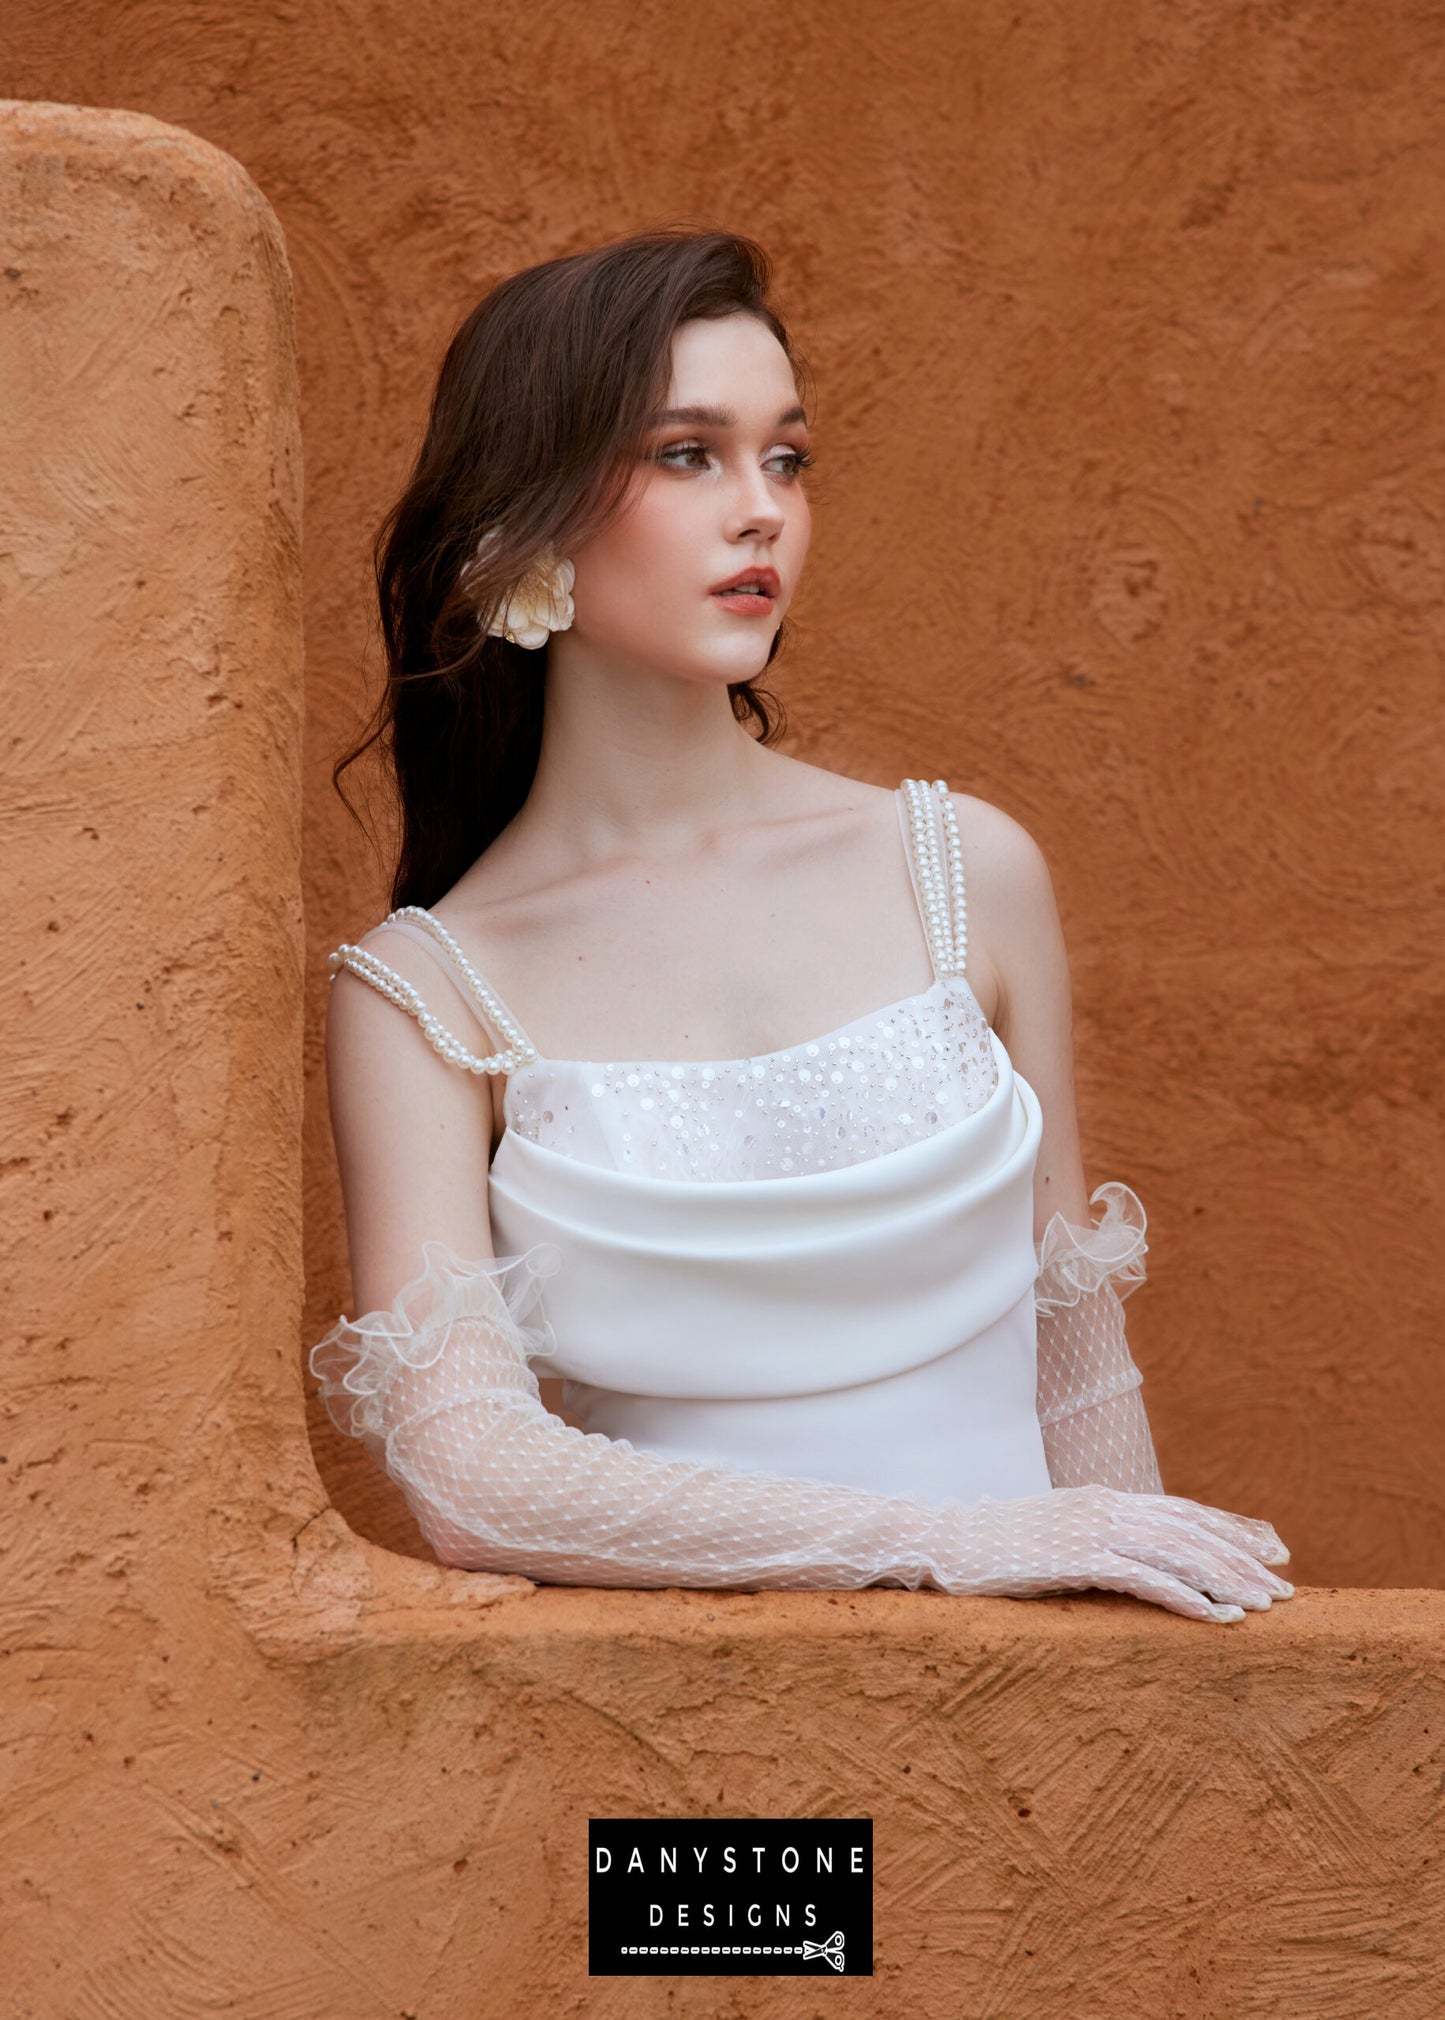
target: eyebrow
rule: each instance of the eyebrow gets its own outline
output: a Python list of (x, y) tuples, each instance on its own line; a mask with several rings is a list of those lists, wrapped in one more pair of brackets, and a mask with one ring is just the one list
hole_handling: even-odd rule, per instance
[[(690, 405), (662, 410), (651, 417), (651, 425), (657, 427), (682, 423), (726, 429), (737, 426), (738, 417), (732, 409), (723, 406), (703, 405)], [(806, 423), (806, 414), (803, 406), (795, 404), (780, 414), (775, 425), (779, 427), (796, 422)]]

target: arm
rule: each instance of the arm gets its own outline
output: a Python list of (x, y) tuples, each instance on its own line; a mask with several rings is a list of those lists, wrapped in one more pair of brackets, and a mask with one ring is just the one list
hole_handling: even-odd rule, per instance
[[(331, 1097), (361, 1319), (340, 1322), (311, 1353), (333, 1421), (365, 1442), (401, 1486), (431, 1548), (444, 1563), (565, 1583), (632, 1586), (855, 1587), (882, 1581), (1017, 1596), (1095, 1586), (1130, 1592), (1197, 1619), (1231, 1619), (1285, 1590), (1258, 1560), (1288, 1556), (1269, 1524), (1161, 1496), (1147, 1507), (1094, 1487), (1006, 1502), (928, 1504), (825, 1482), (674, 1461), (564, 1423), (544, 1410), (530, 1361), (551, 1345), (546, 1324), (530, 1324), (538, 1272), (562, 1260), (551, 1243), (507, 1259), (493, 1255), (486, 1209), (490, 1110), (484, 1083), (440, 1060), (406, 1016), (344, 973), (333, 985), (327, 1044)], [(443, 1015), (417, 952), (400, 940), (386, 952)]]
[(988, 975), (998, 999), (996, 1026), (1014, 1064), (1041, 1100), (1043, 1130), (1035, 1175), (1035, 1242), (1041, 1265), (1036, 1287), (1038, 1347), (1038, 1409), (1050, 1478), (1056, 1489), (1097, 1483), (1130, 1492), (1161, 1493), (1162, 1485), (1140, 1387), (1143, 1377), (1128, 1351), (1121, 1300), (1143, 1279), (1145, 1217), (1137, 1195), (1117, 1182), (1098, 1191), (1110, 1199), (1105, 1218), (1096, 1229), (1091, 1220), (1078, 1129), (1075, 1093), (1071, 976), (1048, 862), (1028, 831), (1000, 810), (955, 794), (960, 818), (967, 817), (979, 841), (973, 878)]
[(1164, 1492), (1140, 1390), (1143, 1377), (1128, 1351), (1122, 1300), (1143, 1278), (1145, 1216), (1140, 1201), (1127, 1186), (1114, 1182), (1097, 1190), (1108, 1202), (1098, 1226), (1073, 1226), (1056, 1213), (1039, 1247), (1040, 1269), (1035, 1288), (1038, 1340), (1038, 1409), (1051, 1481), (1057, 1489), (1093, 1482), (1140, 1494)]

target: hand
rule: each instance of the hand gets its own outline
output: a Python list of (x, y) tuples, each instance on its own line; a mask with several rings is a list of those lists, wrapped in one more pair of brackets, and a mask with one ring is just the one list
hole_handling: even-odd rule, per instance
[(1293, 1594), (1294, 1587), (1265, 1567), (1289, 1561), (1290, 1554), (1271, 1524), (1171, 1495), (1127, 1492), (1093, 1484), (1002, 1502), (986, 1496), (976, 1505), (949, 1504), (942, 1512), (935, 1576), (942, 1589), (954, 1593), (989, 1593), (1022, 1597), (1089, 1588), (1121, 1591), (1195, 1619), (1231, 1622)]

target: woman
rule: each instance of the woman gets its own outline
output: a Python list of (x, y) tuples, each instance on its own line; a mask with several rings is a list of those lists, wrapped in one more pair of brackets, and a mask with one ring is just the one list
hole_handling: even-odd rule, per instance
[[(762, 1587), (892, 1584), (1009, 1595), (1108, 1587), (1202, 1620), (1236, 1620), (1294, 1589), (1265, 1567), (1289, 1557), (1271, 1525), (1163, 1494), (1118, 1295), (1142, 1280), (1143, 1212), (1127, 1186), (1104, 1186), (1105, 1217), (1091, 1225), (1073, 1103), (1068, 967), (1047, 867), (1028, 833), (1002, 812), (937, 780), (880, 790), (783, 755), (759, 677), (776, 652), (809, 544), (809, 435), (797, 357), (767, 294), (768, 262), (753, 243), (722, 232), (659, 231), (524, 271), (485, 297), (448, 349), (417, 467), (377, 546), (389, 683), (372, 731), (396, 768), (403, 831), (390, 920), (333, 954), (327, 1064), (358, 1308), (310, 1356), (334, 1419), (387, 1465), (441, 1561), (564, 1583)], [(568, 1423), (542, 1408), (532, 1358), (564, 1376)]]

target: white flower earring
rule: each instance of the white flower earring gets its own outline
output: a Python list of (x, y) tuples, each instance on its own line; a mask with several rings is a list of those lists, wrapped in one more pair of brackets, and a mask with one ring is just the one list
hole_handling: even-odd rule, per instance
[[(502, 606), (486, 627), (489, 636), (498, 636), (527, 649), (541, 648), (552, 632), (570, 628), (575, 614), (571, 593), (576, 576), (572, 561), (559, 559), (549, 546), (532, 562), (518, 582), (512, 586)], [(463, 572), (464, 583), (498, 536), (496, 527), (485, 532), (478, 544), (475, 560)]]

